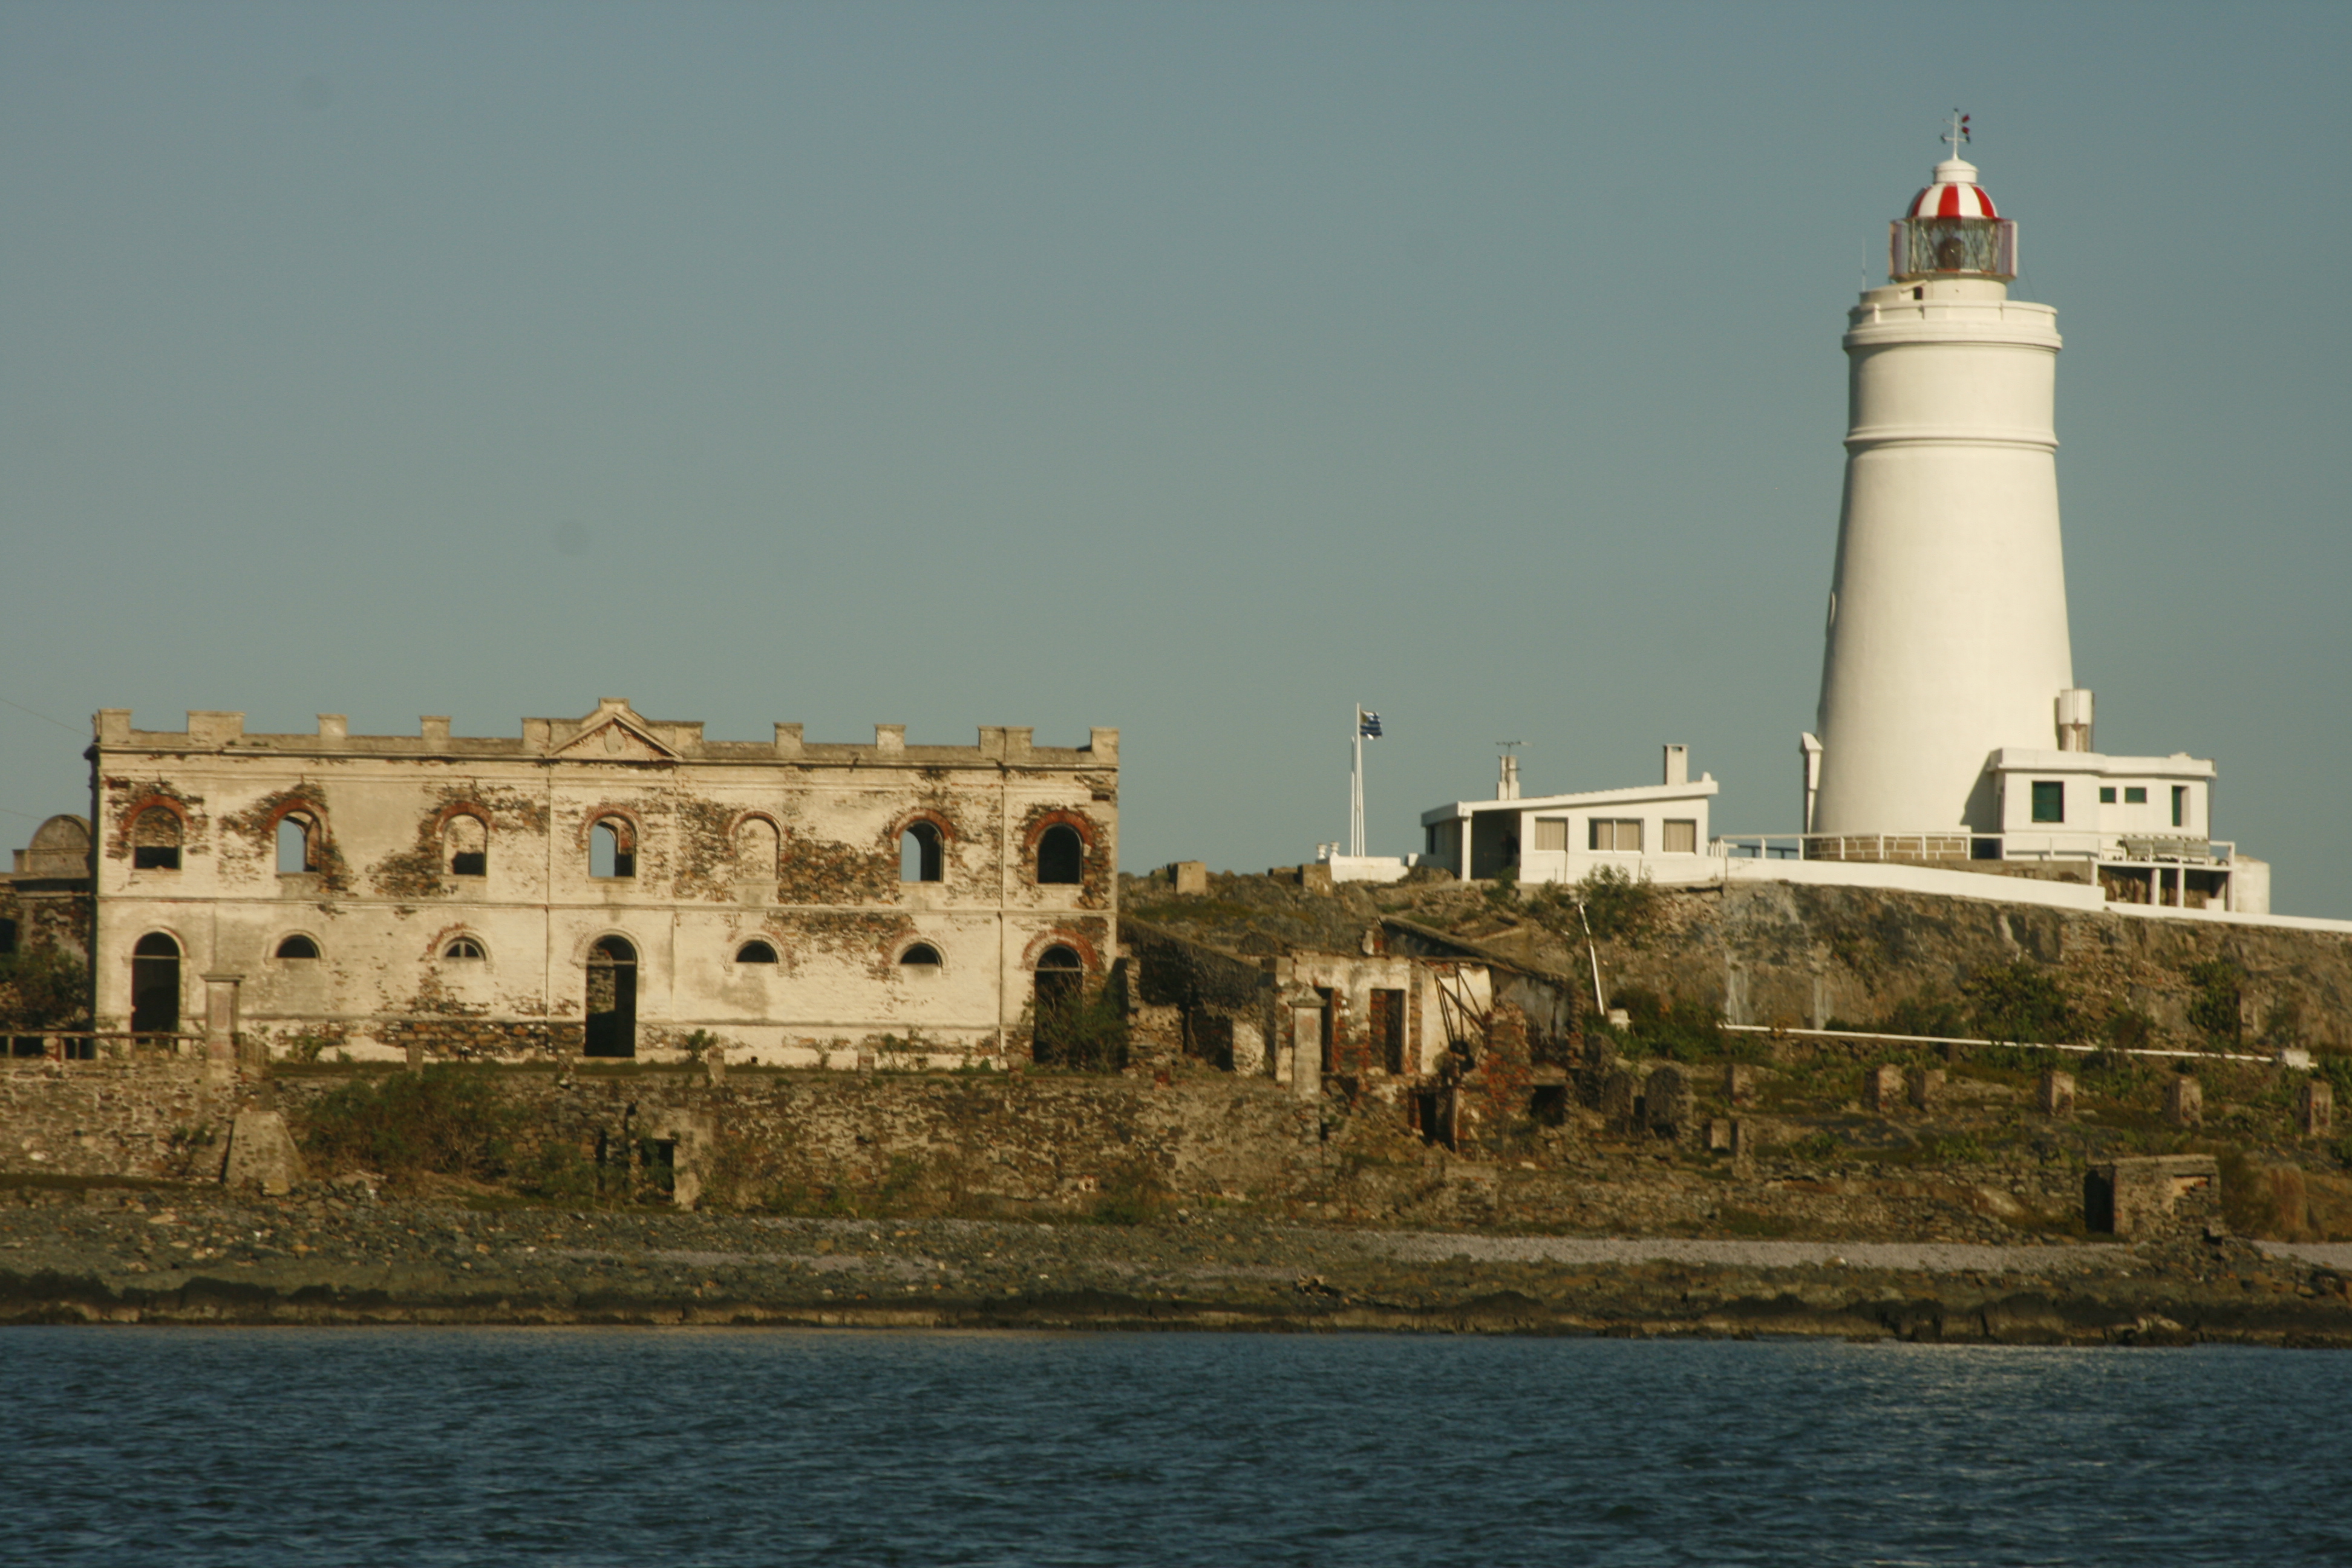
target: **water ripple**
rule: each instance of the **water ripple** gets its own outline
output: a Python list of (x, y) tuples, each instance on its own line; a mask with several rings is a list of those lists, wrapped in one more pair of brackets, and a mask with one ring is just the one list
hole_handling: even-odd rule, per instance
[(2099, 1351), (1594, 1341), (524, 1330), (166, 1331), (0, 1330), (0, 1428), (11, 1475), (0, 1563), (494, 1564), (1960, 1564), (2341, 1563), (2352, 1560), (2352, 1531), (2330, 1503), (2352, 1463), (2339, 1413), (2352, 1394), (2352, 1358), (2326, 1352)]

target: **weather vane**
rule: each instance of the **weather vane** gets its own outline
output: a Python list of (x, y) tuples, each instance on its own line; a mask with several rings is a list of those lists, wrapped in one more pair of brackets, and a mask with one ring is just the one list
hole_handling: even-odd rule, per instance
[(1951, 147), (1953, 159), (1958, 160), (1960, 155), (1960, 148), (1970, 142), (1969, 122), (1970, 117), (1955, 108), (1949, 121), (1949, 129), (1940, 139), (1946, 141)]

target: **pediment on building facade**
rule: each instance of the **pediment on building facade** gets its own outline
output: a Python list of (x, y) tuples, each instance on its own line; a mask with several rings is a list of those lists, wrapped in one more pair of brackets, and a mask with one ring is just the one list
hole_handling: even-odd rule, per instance
[(555, 746), (550, 754), (568, 760), (636, 763), (672, 763), (679, 760), (679, 753), (653, 736), (635, 716), (625, 710), (602, 711), (590, 715), (578, 733)]

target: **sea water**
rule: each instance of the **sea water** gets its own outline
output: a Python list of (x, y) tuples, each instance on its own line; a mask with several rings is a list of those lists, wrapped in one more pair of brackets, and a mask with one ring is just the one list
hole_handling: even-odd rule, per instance
[(1267, 1335), (980, 1334), (776, 1331), (12, 1329), (0, 1331), (0, 1562), (11, 1564), (2352, 1564), (2352, 1355), (2233, 1349), (2101, 1351), (1752, 1342)]

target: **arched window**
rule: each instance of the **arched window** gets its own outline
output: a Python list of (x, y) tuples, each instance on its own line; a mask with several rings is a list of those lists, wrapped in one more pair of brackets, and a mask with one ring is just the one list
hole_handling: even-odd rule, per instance
[(637, 980), (637, 954), (633, 945), (624, 938), (609, 935), (596, 942), (587, 961), (584, 1055), (600, 1058), (633, 1058), (635, 1054), (635, 1019)]
[(1084, 964), (1078, 954), (1067, 946), (1055, 945), (1041, 952), (1034, 966), (1033, 1052), (1040, 1062), (1055, 1062), (1063, 1057), (1083, 1001)]
[(944, 838), (936, 824), (919, 820), (906, 828), (901, 840), (901, 879), (905, 882), (940, 882), (943, 880)]
[(278, 822), (276, 840), (277, 869), (280, 875), (312, 873), (319, 869), (320, 826), (316, 818), (304, 811), (288, 812)]
[(764, 881), (776, 878), (779, 861), (779, 838), (775, 825), (762, 818), (754, 817), (743, 821), (736, 830), (734, 849), (738, 875), (746, 879)]
[(590, 875), (599, 879), (629, 879), (635, 876), (635, 846), (633, 825), (623, 817), (604, 817), (595, 822), (591, 834)]
[(181, 991), (181, 951), (175, 940), (163, 932), (152, 932), (137, 940), (131, 962), (131, 1031), (140, 1034), (166, 1034), (177, 1032), (180, 1020)]
[(449, 874), (455, 877), (484, 877), (487, 873), (487, 830), (481, 819), (468, 813), (453, 816), (444, 827), (444, 848)]
[(740, 964), (757, 964), (774, 965), (779, 963), (779, 955), (773, 945), (764, 940), (753, 940), (745, 942), (740, 947), (735, 956), (735, 962)]
[(442, 955), (445, 960), (478, 961), (486, 959), (486, 951), (478, 940), (469, 936), (460, 936), (450, 941), (444, 948)]
[(1056, 824), (1047, 828), (1037, 842), (1036, 879), (1040, 884), (1077, 884), (1082, 881), (1085, 853), (1084, 841), (1076, 830), (1066, 824)]
[(917, 968), (937, 969), (942, 963), (941, 955), (934, 946), (923, 942), (909, 945), (901, 954), (898, 962), (902, 965)]
[(130, 829), (134, 869), (179, 869), (182, 864), (183, 825), (178, 814), (159, 805), (142, 811), (134, 819)]
[(320, 959), (320, 950), (314, 940), (308, 935), (297, 933), (288, 935), (280, 941), (275, 951), (275, 957), (280, 960), (310, 961)]

